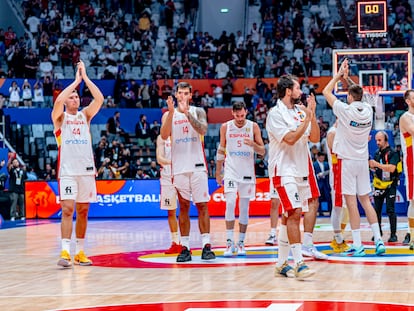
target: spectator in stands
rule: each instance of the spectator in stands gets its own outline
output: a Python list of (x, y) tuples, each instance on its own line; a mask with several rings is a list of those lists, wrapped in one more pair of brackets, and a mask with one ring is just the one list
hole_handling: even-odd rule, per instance
[[(37, 174), (36, 173), (33, 167), (27, 167), (26, 171), (27, 175), (27, 180), (29, 181), (33, 181), (38, 180)], [(24, 170), (25, 170), (24, 166), (23, 169)]]
[(119, 139), (116, 138), (110, 142), (111, 144), (109, 148), (109, 157), (111, 161), (110, 161), (111, 163), (116, 162), (120, 159), (122, 151), (121, 144), (119, 140)]
[(216, 174), (216, 163), (214, 159), (210, 159), (208, 165), (208, 177), (211, 178), (215, 178)]
[(50, 163), (46, 163), (45, 168), (45, 170), (43, 171), (41, 176), (43, 180), (49, 181), (50, 180), (56, 180), (57, 178), (56, 174), (56, 170), (54, 169)]
[(27, 79), (25, 79), (23, 83), (21, 88), (22, 90), (22, 95), (23, 105), (26, 107), (32, 107), (32, 99), (33, 97), (31, 85)]
[(27, 178), (27, 174), (25, 168), (21, 167), (18, 159), (16, 158), (9, 157), (8, 165), (9, 179), (9, 191), (11, 202), (11, 209), (10, 214), (12, 222), (17, 218), (21, 218), (21, 220), (25, 220), (24, 189), (24, 183)]
[(140, 167), (137, 167), (137, 169), (136, 173), (134, 177), (136, 179), (150, 179), (150, 176), (145, 173), (142, 166), (138, 166)]
[(43, 80), (43, 93), (45, 105), (46, 108), (51, 107), (52, 107), (53, 90), (53, 86), (54, 82), (53, 81), (53, 77), (45, 76)]
[(255, 120), (260, 127), (261, 128), (263, 128), (267, 115), (268, 111), (267, 105), (264, 102), (262, 98), (259, 98), (259, 100), (255, 108), (254, 112)]
[(222, 83), (223, 95), (223, 106), (227, 106), (231, 105), (232, 101), (233, 85), (233, 83), (229, 74), (223, 81)]
[(111, 97), (113, 96), (108, 95), (105, 102), (104, 103), (104, 107), (107, 108), (117, 108), (117, 105), (115, 103), (113, 98)]
[(96, 167), (101, 167), (104, 162), (105, 158), (111, 157), (110, 156), (110, 151), (109, 149), (107, 140), (105, 136), (102, 136), (100, 140), (97, 147), (95, 148), (94, 153), (95, 159), (95, 163)]
[(33, 90), (33, 105), (36, 107), (40, 108), (44, 108), (45, 106), (45, 104), (43, 92), (43, 86), (41, 82), (42, 81), (37, 80), (34, 85)]
[(17, 107), (19, 106), (20, 98), (20, 87), (18, 86), (16, 81), (12, 81), (11, 85), (9, 88), (9, 103), (10, 107)]
[(147, 156), (150, 156), (150, 147), (153, 146), (153, 141), (152, 143), (151, 137), (150, 124), (147, 122), (147, 118), (145, 114), (141, 114), (139, 120), (136, 124), (135, 129), (135, 135), (137, 138), (137, 144), (139, 148), (139, 156), (142, 157), (143, 155), (143, 149), (145, 146)]
[(147, 173), (151, 179), (159, 179), (160, 177), (160, 170), (158, 166), (157, 165), (156, 161), (152, 161), (151, 160), (150, 167), (147, 172)]
[(49, 56), (45, 56), (39, 64), (39, 67), (40, 75), (42, 78), (46, 76), (52, 76), (53, 69), (53, 65), (49, 58)]
[(150, 102), (150, 107), (153, 108), (159, 108), (160, 106), (160, 97), (159, 95), (160, 89), (156, 80), (154, 79), (151, 84), (149, 88)]
[(115, 139), (119, 139), (122, 130), (121, 128), (120, 117), (121, 113), (119, 111), (115, 111), (113, 116), (109, 118), (108, 119), (106, 125), (106, 135), (109, 143), (112, 143)]
[(71, 44), (68, 39), (64, 39), (63, 43), (62, 44), (59, 49), (59, 51), (62, 69), (63, 68), (66, 66), (71, 66), (72, 64), (72, 56), (71, 58), (73, 48)]
[(150, 108), (150, 93), (149, 86), (147, 82), (147, 79), (143, 79), (140, 88), (139, 87), (138, 99), (141, 103), (141, 106), (144, 108)]
[(160, 133), (160, 127), (161, 127), (158, 121), (156, 120), (154, 120), (150, 127), (151, 127), (151, 139), (154, 145), (156, 144), (156, 140), (158, 136)]
[(100, 179), (113, 179), (113, 175), (114, 176), (110, 167), (110, 159), (105, 157), (100, 166), (96, 166), (98, 167), (98, 174), (97, 178)]
[(265, 163), (264, 158), (263, 156), (257, 155), (255, 166), (255, 172), (257, 177), (264, 177), (268, 176), (267, 168), (267, 164)]
[(214, 107), (218, 107), (223, 105), (223, 89), (219, 86), (215, 84), (212, 84), (213, 93), (213, 97), (215, 101)]

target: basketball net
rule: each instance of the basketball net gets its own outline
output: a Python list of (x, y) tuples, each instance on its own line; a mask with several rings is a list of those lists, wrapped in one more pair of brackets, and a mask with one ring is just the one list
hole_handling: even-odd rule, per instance
[(373, 128), (377, 130), (384, 130), (385, 128), (385, 109), (384, 105), (383, 100), (379, 93), (382, 89), (382, 87), (380, 86), (365, 86), (363, 87), (364, 91), (364, 94), (363, 99), (375, 110), (374, 124)]

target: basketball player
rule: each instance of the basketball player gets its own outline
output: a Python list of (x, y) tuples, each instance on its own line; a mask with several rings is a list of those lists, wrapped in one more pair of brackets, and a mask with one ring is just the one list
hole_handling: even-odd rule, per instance
[(334, 233), (334, 237), (330, 244), (335, 253), (340, 253), (345, 252), (349, 247), (345, 241), (342, 232), (345, 228), (349, 218), (348, 213), (343, 197), (340, 193), (337, 197), (335, 190), (336, 185), (335, 181), (339, 178), (338, 176), (339, 172), (337, 156), (332, 151), (333, 143), (336, 132), (337, 122), (335, 122), (330, 128), (327, 133), (326, 143), (327, 149), (328, 161), (330, 169), (329, 174), (331, 190), (331, 194), (333, 206), (331, 214), (331, 222), (333, 229)]
[[(240, 256), (246, 255), (244, 243), (248, 223), (250, 199), (255, 197), (256, 178), (255, 177), (255, 153), (264, 156), (265, 149), (261, 134), (261, 131), (257, 123), (246, 119), (247, 109), (244, 102), (234, 102), (232, 111), (233, 119), (221, 125), (220, 132), (220, 144), (217, 150), (216, 161), (216, 181), (220, 186), (224, 179), (224, 192), (226, 204), (225, 219), (227, 240), (226, 249), (223, 256), (232, 256), (235, 252)], [(239, 240), (236, 246), (234, 242), (235, 210), (236, 205), (237, 193), (239, 197)], [(224, 176), (222, 175), (223, 165), (224, 163)]]
[(414, 177), (414, 159), (413, 155), (414, 151), (413, 145), (414, 127), (414, 89), (409, 89), (404, 94), (404, 99), (408, 106), (408, 111), (402, 114), (399, 120), (399, 124), (401, 139), (401, 147), (403, 154), (403, 166), (406, 179), (405, 181), (406, 185), (406, 194), (409, 204), (407, 214), (411, 240), (409, 248), (410, 250), (414, 250)]
[[(279, 97), (276, 105), (270, 111), (267, 118), (266, 127), (269, 137), (269, 175), (278, 193), (282, 207), (282, 220), (279, 232), (279, 250), (277, 263), (275, 269), (275, 276), (291, 277), (296, 276), (299, 280), (311, 276), (315, 273), (304, 263), (302, 255), (300, 225), (301, 213), (308, 210), (308, 199), (311, 195), (307, 178), (309, 174), (308, 159), (308, 140), (315, 143), (320, 141), (320, 135), (319, 126), (313, 113), (316, 103), (313, 95), (308, 100), (308, 106), (298, 104), (302, 94), (297, 78), (290, 75), (284, 75), (278, 79), (277, 89)], [(291, 249), (295, 265), (295, 270), (286, 262)]]
[(215, 253), (211, 250), (210, 235), (210, 220), (207, 203), (209, 199), (207, 165), (205, 159), (202, 137), (207, 133), (207, 121), (204, 109), (189, 105), (192, 97), (192, 88), (190, 84), (186, 82), (181, 82), (177, 84), (175, 95), (177, 99), (177, 107), (175, 108), (173, 97), (169, 96), (167, 100), (168, 111), (162, 116), (162, 124), (160, 132), (162, 139), (166, 139), (171, 136), (171, 165), (172, 169), (173, 183), (177, 191), (180, 206), (179, 223), (181, 237), (182, 249), (181, 253), (177, 256), (177, 262), (185, 262), (192, 261), (189, 242), (190, 226), (189, 210), (191, 197), (197, 208), (198, 212), (199, 227), (202, 239), (202, 252), (201, 259), (206, 260), (210, 260), (215, 259)]
[[(92, 147), (90, 128), (91, 119), (97, 114), (103, 103), (104, 98), (100, 90), (88, 77), (84, 63), (79, 61), (74, 81), (59, 94), (55, 101), (51, 116), (53, 122), (55, 135), (59, 148), (58, 161), (59, 165), (58, 170), (60, 202), (62, 210), (61, 229), (61, 253), (58, 265), (66, 268), (72, 265), (70, 250), (74, 209), (76, 203), (76, 249), (74, 263), (84, 266), (92, 265), (92, 261), (84, 254), (84, 241), (86, 233), (90, 202), (96, 202), (96, 189), (94, 157)], [(92, 102), (86, 107), (79, 111), (80, 99), (76, 89), (82, 81), (89, 89), (93, 98)]]
[(172, 243), (169, 249), (164, 254), (179, 254), (182, 249), (179, 239), (178, 228), (178, 224), (176, 216), (177, 202), (177, 197), (175, 187), (173, 186), (171, 172), (171, 139), (163, 140), (159, 134), (156, 141), (156, 161), (162, 166), (160, 174), (161, 197), (160, 206), (161, 210), (167, 210), (168, 214), (168, 222), (170, 230)]
[(353, 244), (346, 252), (340, 253), (346, 256), (353, 256), (357, 257), (366, 255), (364, 248), (361, 241), (360, 226), (360, 216), (357, 204), (357, 196), (364, 210), (374, 235), (374, 239), (376, 246), (376, 255), (382, 255), (385, 251), (385, 247), (381, 237), (376, 213), (370, 201), (369, 194), (371, 190), (368, 162), (368, 146), (369, 136), (372, 125), (373, 113), (372, 108), (367, 102), (362, 102), (363, 90), (361, 86), (357, 85), (350, 85), (348, 89), (347, 103), (340, 101), (332, 93), (336, 83), (342, 78), (347, 79), (349, 70), (347, 58), (345, 59), (337, 73), (325, 87), (323, 93), (328, 103), (333, 109), (334, 114), (337, 116), (338, 124), (337, 131), (334, 139), (332, 151), (337, 154), (341, 180), (335, 190), (338, 191), (344, 195), (349, 214), (353, 240)]

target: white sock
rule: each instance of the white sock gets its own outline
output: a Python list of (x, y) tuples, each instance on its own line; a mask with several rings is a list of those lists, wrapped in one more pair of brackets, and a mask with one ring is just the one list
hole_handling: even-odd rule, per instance
[(226, 230), (226, 234), (227, 240), (235, 241), (234, 240), (234, 229), (228, 229)]
[(351, 230), (353, 239), (353, 246), (356, 247), (356, 248), (361, 246), (362, 245), (361, 238), (360, 229), (354, 229), (356, 230)]
[(286, 225), (281, 225), (279, 230), (279, 234), (278, 243), (279, 244), (278, 255), (277, 266), (279, 267), (283, 265), (288, 259), (290, 249), (290, 245), (288, 239), (287, 233), (287, 229)]
[(177, 243), (175, 244), (179, 244), (179, 236), (178, 232), (171, 232), (171, 236), (172, 242)]
[(239, 235), (239, 241), (244, 241), (245, 239), (246, 233), (244, 233), (240, 232)]
[(379, 240), (382, 240), (380, 232), (379, 223), (373, 223), (372, 225), (371, 223), (371, 228), (374, 235), (374, 240), (375, 242)]
[(181, 238), (181, 242), (182, 246), (184, 246), (189, 250), (190, 250), (189, 241), (190, 240), (189, 236), (182, 236)]
[(202, 248), (203, 246), (203, 249), (206, 244), (210, 244), (210, 234), (208, 233), (203, 233), (205, 234), (201, 234), (202, 242)]
[(276, 236), (276, 230), (278, 229), (274, 228), (271, 228), (270, 233), (271, 236)]
[(291, 244), (292, 255), (296, 266), (299, 262), (303, 261), (302, 251), (302, 247), (301, 243), (296, 243), (292, 245)]
[(84, 245), (85, 239), (78, 239), (77, 237), (76, 242), (76, 254), (80, 253), (79, 252), (84, 250)]
[(304, 236), (303, 243), (305, 246), (312, 246), (313, 244), (313, 233), (308, 232), (304, 232)]
[(61, 250), (65, 250), (66, 251), (70, 254), (70, 248), (71, 240), (69, 239), (61, 239)]

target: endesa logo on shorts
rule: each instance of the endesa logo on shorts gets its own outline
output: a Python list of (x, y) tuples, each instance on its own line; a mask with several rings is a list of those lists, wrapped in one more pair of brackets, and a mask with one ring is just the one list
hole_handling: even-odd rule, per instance
[(88, 140), (84, 139), (68, 139), (64, 141), (65, 144), (70, 145), (84, 145), (88, 144)]

